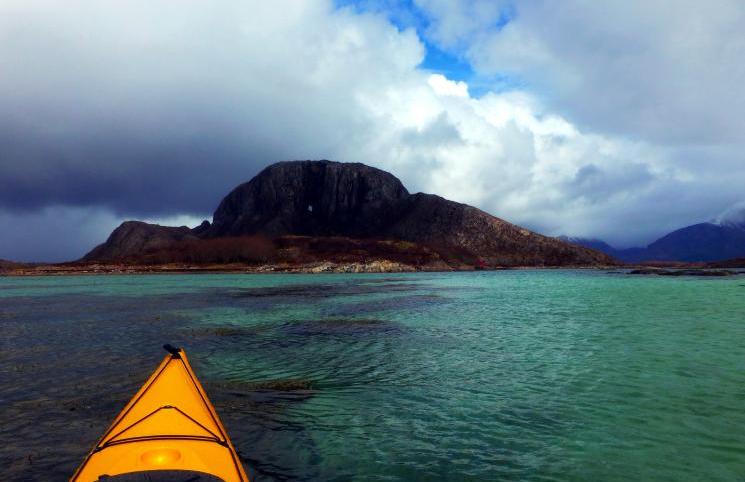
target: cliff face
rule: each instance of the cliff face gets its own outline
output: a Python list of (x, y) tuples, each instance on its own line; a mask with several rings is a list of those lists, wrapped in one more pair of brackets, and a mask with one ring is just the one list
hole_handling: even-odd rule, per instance
[(128, 221), (123, 223), (112, 232), (107, 241), (96, 247), (83, 257), (81, 261), (110, 261), (117, 260), (149, 251), (167, 248), (176, 242), (188, 239), (198, 239), (188, 227), (168, 227), (136, 221)]
[(341, 235), (355, 237), (366, 237), (379, 235), (397, 214), (409, 194), (399, 180), (387, 172), (361, 164), (352, 164), (323, 161), (295, 161), (278, 163), (268, 167), (250, 181), (239, 186), (226, 196), (215, 211), (211, 228), (205, 232), (207, 237), (234, 236), (260, 233), (269, 236), (276, 236), (289, 234), (319, 236)]
[(442, 259), (488, 266), (557, 266), (613, 264), (612, 258), (600, 252), (537, 234), (490, 215), (476, 208), (428, 194), (410, 194), (398, 179), (384, 171), (361, 164), (341, 163), (326, 161), (291, 161), (270, 165), (250, 181), (239, 186), (226, 196), (215, 211), (212, 224), (204, 223), (193, 231), (186, 228), (170, 228), (131, 222), (125, 223), (114, 231), (108, 241), (84, 257), (86, 261), (121, 258), (159, 249), (186, 239), (211, 239), (260, 235), (271, 239), (291, 235), (310, 236), (318, 238), (338, 237), (401, 240), (434, 249)]

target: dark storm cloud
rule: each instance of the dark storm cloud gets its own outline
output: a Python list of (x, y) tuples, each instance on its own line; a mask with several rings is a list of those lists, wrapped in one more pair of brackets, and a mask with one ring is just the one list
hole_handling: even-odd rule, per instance
[(582, 197), (595, 201), (609, 197), (618, 192), (622, 193), (632, 188), (639, 189), (653, 182), (655, 178), (650, 172), (647, 166), (639, 164), (626, 165), (623, 169), (605, 170), (594, 164), (586, 164), (578, 169), (573, 179), (567, 183), (566, 192), (577, 198)]
[(103, 241), (106, 232), (110, 232), (120, 220), (105, 211), (94, 208), (57, 208), (51, 207), (32, 212), (22, 211), (14, 213), (0, 211), (0, 258), (26, 262), (54, 262), (78, 259), (94, 246)]
[[(352, 91), (335, 88), (335, 83), (351, 85), (364, 73), (351, 67), (349, 78), (307, 80), (325, 59), (323, 48), (315, 49), (317, 58), (295, 59), (303, 36), (291, 16), (270, 10), (260, 26), (251, 23), (264, 7), (236, 2), (215, 2), (213, 12), (194, 2), (131, 2), (116, 4), (80, 1), (61, 2), (10, 2), (0, 8), (0, 206), (6, 210), (35, 209), (53, 205), (100, 206), (128, 216), (211, 213), (223, 195), (269, 163), (289, 158), (326, 157), (339, 140), (349, 138), (360, 122), (346, 105), (352, 105)], [(296, 14), (311, 21), (328, 20), (328, 4), (309, 4), (294, 9)], [(295, 32), (297, 39), (284, 34), (282, 30)]]
[(33, 210), (52, 205), (84, 206), (97, 205), (125, 215), (144, 215), (180, 213), (211, 213), (222, 197), (234, 186), (249, 179), (269, 160), (279, 158), (281, 150), (249, 143), (236, 143), (234, 139), (220, 139), (220, 134), (205, 129), (203, 134), (185, 136), (154, 129), (153, 136), (133, 135), (126, 125), (111, 131), (79, 136), (75, 139), (63, 132), (51, 135), (29, 132), (24, 135), (8, 135), (9, 129), (3, 129), (0, 138), (0, 150), (3, 161), (0, 165), (0, 205), (12, 210)]
[[(196, 82), (191, 77), (179, 78), (189, 65), (192, 77), (210, 67), (195, 59), (164, 59), (161, 70), (150, 73), (146, 70), (159, 54), (148, 52), (147, 46), (116, 51), (113, 38), (100, 45), (92, 44), (88, 53), (86, 40), (77, 39), (63, 29), (56, 35), (40, 35), (31, 46), (6, 33), (3, 54), (15, 48), (27, 48), (27, 57), (4, 56), (11, 68), (0, 73), (0, 205), (8, 209), (35, 209), (51, 205), (102, 206), (127, 215), (167, 214), (177, 212), (211, 212), (224, 194), (235, 185), (248, 179), (262, 166), (291, 152), (265, 132), (276, 120), (266, 115), (270, 106), (243, 91), (227, 88), (233, 84), (229, 75), (224, 81)], [(136, 67), (135, 79), (117, 67), (124, 64)], [(50, 47), (61, 38), (68, 48)], [(106, 60), (97, 59), (106, 51), (113, 56)]]

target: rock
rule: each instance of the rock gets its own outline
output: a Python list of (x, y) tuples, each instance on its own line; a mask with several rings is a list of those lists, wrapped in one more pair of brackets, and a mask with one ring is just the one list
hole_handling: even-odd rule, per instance
[(339, 235), (357, 237), (377, 236), (395, 218), (409, 194), (399, 180), (387, 172), (361, 164), (343, 163), (324, 161), (291, 161), (277, 163), (266, 168), (250, 181), (239, 186), (224, 198), (214, 213), (212, 225), (206, 235), (211, 237), (234, 236), (259, 233), (273, 237), (290, 234), (297, 235), (324, 236)]
[(200, 225), (192, 229), (193, 234), (197, 236), (201, 236), (205, 234), (210, 230), (211, 224), (208, 220), (204, 220)]
[(663, 270), (656, 268), (644, 268), (640, 269), (635, 269), (628, 272), (628, 274), (633, 275), (658, 275)]
[(106, 242), (96, 247), (83, 257), (81, 261), (112, 261), (142, 254), (148, 252), (166, 248), (175, 242), (187, 239), (197, 239), (196, 235), (187, 226), (177, 227), (168, 227), (136, 221), (126, 221), (113, 231)]
[(435, 195), (418, 193), (410, 197), (402, 216), (388, 230), (386, 234), (392, 237), (431, 245), (445, 250), (451, 257), (460, 255), (477, 256), (488, 266), (552, 266), (614, 264), (613, 258), (594, 250), (569, 244), (555, 238), (540, 235), (491, 215), (474, 207), (447, 200)]
[(409, 265), (389, 260), (375, 260), (365, 263), (344, 263), (324, 262), (305, 267), (301, 270), (304, 272), (313, 273), (375, 273), (398, 272), (410, 272), (416, 270)]

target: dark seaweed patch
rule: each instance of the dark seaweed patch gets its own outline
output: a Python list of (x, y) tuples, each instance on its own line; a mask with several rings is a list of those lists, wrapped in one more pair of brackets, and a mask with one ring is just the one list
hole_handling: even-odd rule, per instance
[(272, 380), (267, 380), (250, 382), (234, 381), (219, 381), (206, 383), (208, 387), (217, 389), (222, 391), (231, 392), (244, 393), (248, 391), (266, 390), (279, 391), (305, 391), (313, 389), (313, 382), (308, 379), (276, 379)]
[(194, 328), (187, 329), (186, 334), (193, 337), (237, 337), (252, 336), (264, 333), (271, 330), (271, 327), (266, 325), (255, 325), (251, 326), (217, 326)]
[[(275, 413), (283, 411), (286, 403), (306, 401), (315, 395), (312, 381), (305, 379), (278, 379), (252, 382), (223, 381), (215, 382), (209, 382), (205, 384), (210, 396), (217, 407), (231, 411), (251, 411)], [(266, 406), (272, 406), (275, 408), (267, 410)]]
[(317, 284), (309, 284), (289, 285), (273, 287), (251, 288), (229, 291), (228, 295), (234, 298), (300, 298), (304, 299), (325, 298), (340, 296), (350, 296), (380, 293), (401, 292), (408, 292), (421, 289), (422, 285), (415, 283), (331, 283)]
[(398, 324), (387, 320), (375, 319), (337, 318), (331, 318), (287, 323), (281, 326), (282, 331), (294, 335), (359, 335), (389, 333), (401, 333), (402, 327)]
[[(361, 279), (359, 282), (361, 284), (371, 284), (392, 283), (407, 282), (407, 278), (395, 277), (386, 277), (384, 278)], [(419, 282), (423, 278), (418, 278)]]
[(430, 295), (420, 295), (404, 296), (375, 300), (368, 300), (359, 302), (340, 304), (334, 306), (327, 309), (324, 314), (330, 317), (338, 317), (358, 315), (366, 313), (375, 313), (383, 311), (402, 311), (428, 309), (450, 302), (449, 298), (442, 296), (428, 294)]

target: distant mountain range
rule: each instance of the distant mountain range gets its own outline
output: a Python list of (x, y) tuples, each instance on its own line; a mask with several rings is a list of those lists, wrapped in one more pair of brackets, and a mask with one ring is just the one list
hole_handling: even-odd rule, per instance
[(714, 221), (696, 224), (676, 230), (662, 237), (645, 247), (622, 249), (616, 249), (605, 242), (597, 239), (574, 238), (563, 236), (559, 239), (578, 245), (601, 251), (617, 259), (625, 262), (664, 261), (699, 262), (706, 262), (735, 259), (745, 257), (745, 210), (738, 210), (721, 217)]
[(152, 263), (253, 261), (293, 263), (342, 259), (365, 263), (371, 260), (389, 260), (410, 265), (449, 266), (458, 269), (466, 266), (488, 268), (507, 266), (593, 266), (615, 264), (614, 260), (604, 253), (538, 234), (498, 218), (476, 208), (424, 193), (410, 194), (400, 181), (390, 173), (362, 164), (325, 161), (287, 161), (269, 166), (248, 182), (238, 186), (222, 200), (214, 214), (212, 223), (206, 221), (196, 228), (159, 226), (136, 221), (126, 222), (114, 230), (106, 242), (95, 248), (83, 258), (82, 262), (147, 262)]

